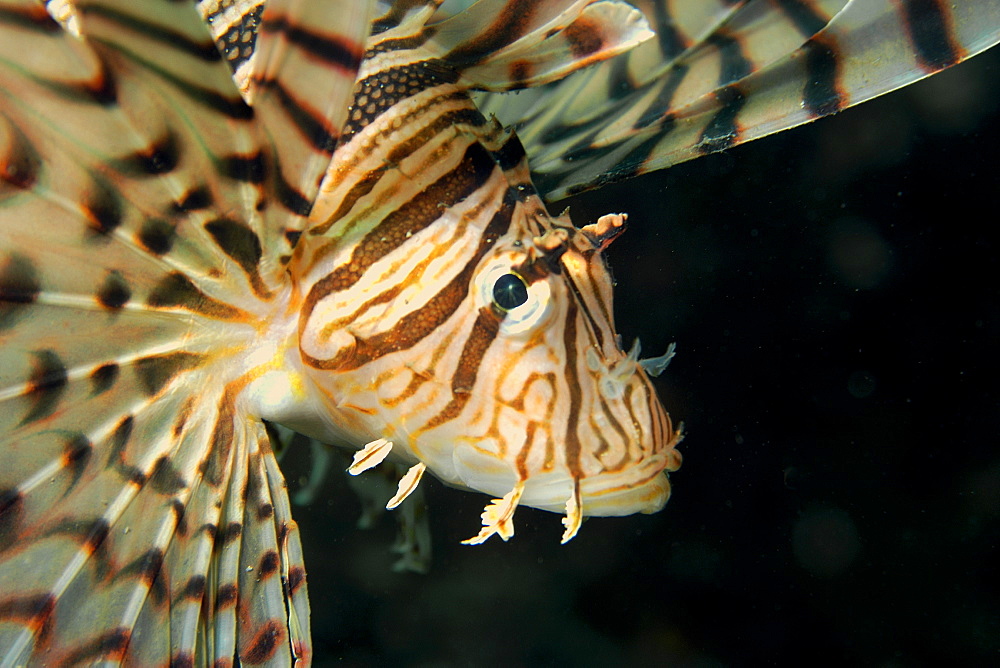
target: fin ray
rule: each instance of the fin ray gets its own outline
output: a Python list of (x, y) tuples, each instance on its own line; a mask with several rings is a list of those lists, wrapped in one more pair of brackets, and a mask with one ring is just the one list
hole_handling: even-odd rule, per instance
[[(319, 48), (338, 40), (355, 56), (368, 30), (368, 2), (339, 2), (352, 21), (343, 24), (334, 6), (275, 0), (261, 38), (262, 65), (255, 108), (244, 102), (204, 24), (189, 4), (159, 1), (81, 0), (71, 3), (63, 27), (38, 2), (0, 1), (0, 359), (0, 449), (6, 461), (0, 479), (0, 640), (5, 661), (129, 661), (144, 665), (241, 659), (244, 664), (309, 656), (309, 627), (301, 549), (284, 487), (261, 423), (237, 399), (249, 372), (240, 364), (286, 279), (281, 264), (292, 243), (286, 233), (304, 220), (330, 157), (327, 145), (302, 144), (303, 114), (335, 132), (345, 113), (355, 60), (332, 81), (320, 81), (332, 65)], [(276, 575), (265, 583), (245, 573), (277, 554)], [(284, 634), (290, 641), (267, 648), (267, 639)], [(25, 568), (37, 562), (36, 577), (25, 581)]]
[[(658, 33), (657, 42), (649, 42), (620, 57), (574, 75), (561, 82), (517, 96), (488, 93), (480, 96), (481, 107), (517, 129), (529, 156), (538, 188), (551, 200), (727, 148), (827, 115), (900, 87), (970, 57), (1000, 41), (1000, 7), (986, 0), (934, 5), (940, 12), (917, 12), (909, 2), (820, 0), (804, 3), (740, 2), (736, 3), (650, 0), (639, 4)], [(929, 33), (945, 35), (948, 44), (922, 45), (917, 36)]]

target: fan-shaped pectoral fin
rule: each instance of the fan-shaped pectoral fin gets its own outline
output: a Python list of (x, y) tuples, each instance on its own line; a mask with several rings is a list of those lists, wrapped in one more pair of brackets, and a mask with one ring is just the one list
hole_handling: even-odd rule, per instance
[(484, 510), (482, 517), (483, 527), (478, 535), (461, 542), (465, 544), (474, 545), (484, 543), (491, 535), (498, 534), (505, 542), (514, 535), (512, 519), (515, 510), (523, 493), (525, 484), (524, 480), (518, 480), (512, 490), (500, 499), (494, 499)]
[(367, 444), (360, 450), (354, 454), (352, 463), (348, 470), (351, 475), (358, 475), (363, 472), (380, 464), (388, 455), (392, 449), (393, 443), (387, 439), (381, 438), (373, 441)]
[(582, 523), (583, 518), (579, 479), (574, 478), (572, 492), (566, 503), (566, 515), (562, 520), (565, 530), (561, 539), (561, 544), (565, 544), (576, 535)]
[(417, 487), (426, 468), (425, 463), (419, 462), (407, 471), (399, 481), (397, 492), (386, 504), (386, 509), (391, 510), (399, 506)]

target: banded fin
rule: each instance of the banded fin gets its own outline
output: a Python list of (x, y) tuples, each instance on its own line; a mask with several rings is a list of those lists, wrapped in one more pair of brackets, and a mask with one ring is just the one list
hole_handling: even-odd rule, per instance
[(473, 9), (464, 11), (430, 27), (434, 31), (427, 50), (461, 73), (461, 78), (472, 88), (499, 91), (527, 88), (557, 80), (572, 72), (624, 52), (653, 36), (642, 14), (627, 4), (610, 0), (534, 0), (529, 2), (512, 0), (481, 0)]
[(516, 95), (484, 94), (479, 101), (484, 112), (496, 114), (504, 124), (516, 127), (525, 145), (539, 190), (552, 200), (720, 150), (819, 118), (908, 84), (975, 55), (1000, 41), (1000, 6), (990, 0), (968, 0), (958, 3), (881, 0), (812, 0), (792, 2), (745, 1), (736, 3), (692, 0), (638, 2), (657, 34), (657, 40), (549, 87)]
[[(316, 15), (313, 3), (273, 2), (274, 30), (261, 32), (262, 75), (257, 109), (246, 105), (197, 13), (182, 2), (75, 1), (80, 37), (69, 34), (37, 2), (0, 1), (0, 359), (0, 644), (9, 663), (125, 661), (141, 665), (239, 660), (243, 665), (310, 657), (307, 601), (301, 550), (285, 487), (261, 422), (248, 414), (239, 394), (269, 357), (251, 354), (285, 279), (278, 269), (291, 230), (301, 225), (329, 158), (326, 149), (302, 141), (311, 120), (323, 128), (336, 127), (344, 113), (343, 84), (355, 76), (322, 57), (303, 69), (301, 48), (322, 51), (329, 39), (359, 54), (368, 22), (340, 23), (369, 5), (345, 0), (342, 13)], [(307, 115), (288, 101), (306, 97), (314, 104)], [(321, 82), (316, 69), (329, 69), (331, 82)]]
[(228, 63), (238, 87), (245, 98), (249, 98), (254, 54), (259, 29), (266, 0), (195, 0), (196, 7), (209, 28), (218, 49)]
[(345, 0), (323, 3), (306, 0), (295, 0), (287, 3), (269, 2), (264, 12), (261, 40), (252, 73), (251, 92), (252, 104), (267, 134), (266, 143), (273, 157), (273, 184), (260, 245), (267, 253), (262, 260), (263, 274), (283, 278), (288, 255), (305, 225), (344, 124), (368, 33), (372, 3)]

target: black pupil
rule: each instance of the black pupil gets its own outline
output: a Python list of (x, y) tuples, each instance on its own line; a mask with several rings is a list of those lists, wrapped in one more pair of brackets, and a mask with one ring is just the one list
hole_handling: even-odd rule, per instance
[(493, 298), (496, 304), (505, 311), (511, 310), (525, 303), (528, 297), (527, 287), (522, 279), (518, 276), (514, 274), (505, 274), (496, 281), (493, 287)]

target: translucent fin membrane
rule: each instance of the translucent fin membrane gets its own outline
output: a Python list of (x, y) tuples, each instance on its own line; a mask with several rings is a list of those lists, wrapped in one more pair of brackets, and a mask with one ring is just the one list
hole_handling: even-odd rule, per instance
[(898, 88), (975, 55), (1000, 40), (1000, 5), (990, 0), (969, 0), (953, 3), (882, 0), (816, 0), (788, 3), (753, 0), (733, 3), (696, 0), (651, 0), (639, 3), (658, 36), (624, 55), (544, 88), (518, 95), (483, 95), (480, 107), (518, 129), (541, 191), (552, 200), (611, 181), (619, 180), (737, 145), (824, 116)]
[(286, 280), (279, 268), (312, 202), (331, 152), (329, 136), (342, 122), (368, 26), (368, 3), (350, 1), (317, 13), (313, 3), (272, 2), (261, 35), (256, 108), (246, 106), (200, 17), (187, 3), (75, 2), (60, 24), (35, 2), (0, 2), (0, 403), (0, 645), (5, 663), (87, 663), (108, 660), (146, 665), (235, 660), (247, 665), (309, 657), (308, 609), (298, 532), (290, 516), (286, 491), (261, 421), (246, 414), (239, 394), (258, 370), (250, 355)]

